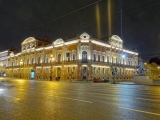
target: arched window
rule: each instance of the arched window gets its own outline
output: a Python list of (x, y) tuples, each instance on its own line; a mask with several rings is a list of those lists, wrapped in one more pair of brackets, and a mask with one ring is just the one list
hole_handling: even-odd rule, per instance
[(75, 59), (75, 54), (73, 54), (72, 58), (73, 56), (73, 61), (77, 59)]
[(70, 53), (68, 53), (70, 52), (66, 53), (67, 61), (70, 61)]
[(48, 63), (48, 56), (46, 59), (46, 63)]
[(96, 72), (96, 68), (94, 66), (93, 71), (95, 75)]
[(104, 75), (105, 73), (105, 71), (103, 67), (102, 72)]
[(100, 62), (100, 55), (98, 55), (98, 62)]
[(102, 56), (102, 62), (104, 62), (104, 56)]
[(85, 61), (83, 62), (87, 61), (87, 53), (88, 52), (84, 51), (82, 53), (82, 61)]
[(107, 62), (109, 62), (109, 56), (107, 56)]
[(40, 62), (40, 55), (38, 58), (38, 65)]
[(58, 54), (58, 62), (61, 62), (61, 54)]

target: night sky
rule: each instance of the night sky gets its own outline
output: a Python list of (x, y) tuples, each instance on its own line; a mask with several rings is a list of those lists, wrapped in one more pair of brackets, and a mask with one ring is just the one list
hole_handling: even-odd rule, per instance
[[(21, 44), (25, 38), (29, 37), (33, 37), (37, 38), (42, 39), (47, 35), (49, 36), (51, 42), (52, 42), (59, 38), (65, 39), (69, 38), (73, 38), (85, 32), (91, 35), (92, 37), (97, 38), (104, 40), (110, 36), (108, 27), (109, 23), (108, 18), (108, 0), (103, 0), (96, 2), (99, 0), (0, 0), (0, 51), (11, 48), (19, 48), (20, 50)], [(153, 57), (160, 57), (160, 0), (111, 0), (111, 34), (120, 36), (124, 42), (124, 48), (130, 50), (137, 49), (141, 56), (144, 60), (148, 60)], [(99, 16), (97, 20), (97, 5), (99, 9)], [(98, 28), (100, 32), (100, 35), (98, 35)]]

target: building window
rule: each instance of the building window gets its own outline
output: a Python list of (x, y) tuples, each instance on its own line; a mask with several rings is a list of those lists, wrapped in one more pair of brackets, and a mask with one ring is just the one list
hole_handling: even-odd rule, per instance
[(72, 68), (72, 73), (75, 73), (75, 67)]
[(48, 56), (46, 59), (46, 63), (48, 63)]
[(105, 71), (103, 67), (102, 71), (104, 75), (105, 73)]
[(58, 54), (58, 62), (62, 61), (61, 60), (61, 54)]
[(75, 54), (73, 54), (73, 61), (77, 59), (75, 59)]
[(40, 62), (40, 55), (38, 58), (38, 65)]
[(107, 62), (109, 62), (109, 56), (107, 56)]
[(98, 62), (100, 62), (100, 55), (98, 55)]
[(112, 63), (114, 63), (114, 57), (112, 55)]
[(84, 51), (82, 53), (82, 61), (87, 61), (87, 53), (88, 52)]
[(98, 68), (98, 74), (100, 74), (100, 68)]
[(86, 67), (83, 67), (83, 73), (86, 73)]
[(96, 54), (94, 54), (94, 61), (96, 61)]
[(29, 57), (27, 60), (27, 66), (29, 63)]
[(102, 60), (104, 63), (104, 56), (102, 56)]
[(66, 53), (67, 61), (70, 61), (70, 53), (68, 53), (70, 52)]
[(31, 62), (32, 62), (33, 65), (33, 57)]
[(96, 72), (96, 67), (94, 67), (93, 69), (94, 75)]

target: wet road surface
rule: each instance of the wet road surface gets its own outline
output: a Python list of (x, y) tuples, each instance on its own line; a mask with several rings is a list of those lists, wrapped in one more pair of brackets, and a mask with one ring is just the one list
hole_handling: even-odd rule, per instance
[(160, 120), (160, 86), (149, 86), (143, 85), (125, 84), (95, 83), (82, 81), (80, 82), (58, 81), (43, 81), (16, 79), (4, 78), (6, 79), (0, 78), (4, 83), (0, 85), (0, 120)]

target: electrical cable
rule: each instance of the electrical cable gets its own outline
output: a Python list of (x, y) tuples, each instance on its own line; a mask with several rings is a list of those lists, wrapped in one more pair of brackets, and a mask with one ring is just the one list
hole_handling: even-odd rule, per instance
[(76, 12), (88, 7), (97, 3), (101, 1), (102, 0), (98, 0), (98, 1), (92, 3), (83, 7), (68, 13), (63, 15), (59, 17), (54, 19), (42, 24), (32, 28), (33, 29), (38, 28), (42, 26), (52, 22), (59, 19), (69, 15)]

